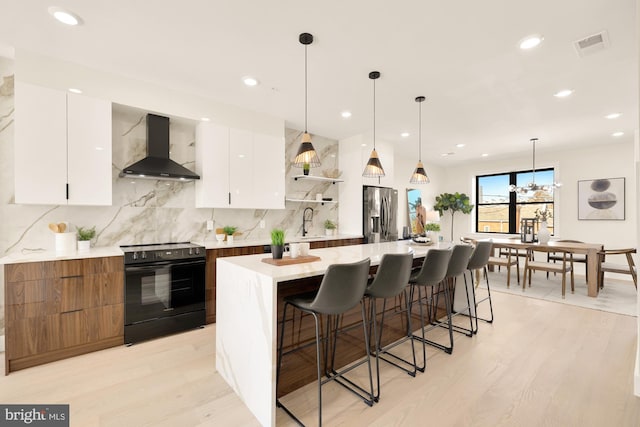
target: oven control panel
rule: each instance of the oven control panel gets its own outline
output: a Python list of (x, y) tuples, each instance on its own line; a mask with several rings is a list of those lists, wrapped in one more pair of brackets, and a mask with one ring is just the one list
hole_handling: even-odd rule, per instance
[(189, 260), (205, 259), (207, 250), (203, 247), (193, 245), (188, 247), (170, 248), (172, 247), (152, 248), (142, 246), (138, 247), (130, 247), (124, 250), (124, 261), (125, 265), (150, 263), (162, 261)]

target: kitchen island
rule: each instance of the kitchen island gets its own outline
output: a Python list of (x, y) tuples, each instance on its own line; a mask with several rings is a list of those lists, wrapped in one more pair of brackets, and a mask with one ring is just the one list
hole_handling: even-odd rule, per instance
[(373, 266), (378, 265), (384, 253), (404, 253), (412, 251), (415, 259), (424, 257), (429, 250), (438, 246), (418, 246), (405, 241), (401, 241), (317, 249), (311, 250), (310, 255), (321, 257), (319, 261), (285, 266), (274, 266), (261, 261), (269, 254), (217, 258), (217, 274), (216, 307), (217, 315), (216, 338), (216, 369), (240, 397), (263, 426), (275, 426), (278, 301), (279, 291), (284, 284), (290, 286), (309, 278), (322, 276), (330, 264), (355, 262), (369, 257)]

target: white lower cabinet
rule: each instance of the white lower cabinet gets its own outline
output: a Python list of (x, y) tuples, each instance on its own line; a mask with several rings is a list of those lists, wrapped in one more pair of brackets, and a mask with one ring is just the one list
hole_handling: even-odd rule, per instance
[(21, 204), (90, 205), (112, 205), (112, 137), (111, 102), (17, 81), (15, 85), (15, 202)]
[(284, 123), (282, 127), (282, 135), (271, 135), (210, 123), (203, 122), (198, 124), (196, 131), (196, 171), (202, 178), (195, 183), (196, 199), (196, 207), (203, 208), (284, 209), (284, 188), (285, 184), (284, 157)]

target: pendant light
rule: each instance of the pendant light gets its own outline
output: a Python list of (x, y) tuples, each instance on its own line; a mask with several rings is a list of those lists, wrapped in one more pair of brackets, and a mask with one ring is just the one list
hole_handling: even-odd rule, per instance
[(531, 191), (541, 191), (551, 193), (553, 193), (554, 189), (561, 187), (562, 184), (555, 182), (549, 185), (542, 185), (536, 184), (535, 179), (535, 148), (538, 138), (533, 138), (529, 140), (532, 144), (532, 181), (524, 186), (517, 186), (513, 184), (509, 186), (509, 191), (521, 194), (525, 194)]
[(412, 184), (426, 184), (431, 182), (424, 168), (424, 166), (421, 160), (421, 105), (425, 100), (425, 96), (419, 96), (414, 99), (419, 104), (419, 159), (416, 168), (411, 177), (410, 182)]
[(307, 130), (307, 46), (313, 42), (313, 36), (308, 33), (302, 33), (299, 37), (299, 42), (304, 45), (305, 51), (305, 109), (304, 113), (305, 117), (305, 128), (297, 154), (293, 162), (293, 166), (302, 168), (317, 167), (321, 165), (321, 163), (313, 146), (311, 141), (311, 137)]
[(375, 80), (380, 77), (380, 73), (377, 71), (373, 71), (369, 73), (369, 77), (373, 82), (373, 149), (370, 155), (370, 157), (364, 170), (362, 176), (369, 178), (377, 178), (384, 177), (385, 173), (378, 156), (375, 146), (375, 102), (376, 98), (375, 93)]

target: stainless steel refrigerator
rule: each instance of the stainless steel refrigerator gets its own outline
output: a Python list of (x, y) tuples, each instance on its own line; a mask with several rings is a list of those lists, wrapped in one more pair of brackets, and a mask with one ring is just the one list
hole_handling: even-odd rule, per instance
[(398, 240), (397, 219), (398, 210), (397, 206), (398, 194), (397, 190), (392, 188), (369, 186), (363, 186), (363, 232), (365, 243), (373, 243)]

